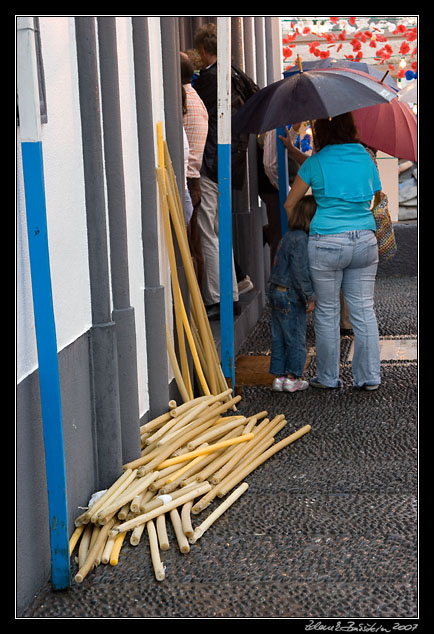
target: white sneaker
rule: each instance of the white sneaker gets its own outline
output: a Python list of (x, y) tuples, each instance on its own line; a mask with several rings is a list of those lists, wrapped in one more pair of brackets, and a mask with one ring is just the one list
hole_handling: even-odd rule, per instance
[(301, 391), (307, 389), (309, 386), (309, 382), (301, 379), (294, 379), (286, 378), (283, 385), (283, 390), (286, 391), (290, 392)]
[(283, 378), (279, 377), (276, 377), (273, 381), (272, 386), (272, 390), (275, 391), (282, 392), (284, 388), (284, 384), (287, 380), (284, 376)]
[(238, 295), (240, 295), (249, 291), (253, 289), (254, 287), (252, 282), (249, 276), (247, 275), (246, 274), (245, 278), (238, 283)]

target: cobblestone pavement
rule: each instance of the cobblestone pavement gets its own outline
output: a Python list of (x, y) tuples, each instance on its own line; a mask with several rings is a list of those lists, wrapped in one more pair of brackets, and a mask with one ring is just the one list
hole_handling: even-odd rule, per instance
[[(289, 424), (277, 435), (278, 440), (308, 423), (313, 427), (310, 432), (260, 466), (246, 478), (250, 489), (205, 533), (188, 554), (181, 554), (175, 545), (162, 554), (167, 576), (163, 582), (155, 581), (146, 538), (135, 548), (125, 541), (117, 567), (99, 566), (79, 585), (73, 582), (67, 591), (53, 592), (48, 583), (25, 612), (23, 618), (282, 618), (305, 619), (313, 618), (414, 619), (418, 617), (417, 428), (417, 360), (382, 361), (382, 386), (377, 392), (362, 392), (352, 389), (351, 368), (347, 360), (351, 337), (342, 337), (342, 389), (326, 391), (310, 389), (301, 393), (272, 393), (269, 388), (244, 388), (239, 410), (249, 414), (266, 409), (270, 415), (284, 413)], [(377, 277), (376, 306), (381, 338), (417, 338), (417, 278), (400, 276)], [(267, 354), (271, 346), (267, 309), (239, 353), (243, 354)], [(308, 326), (308, 339), (313, 339), (312, 317)], [(314, 376), (314, 360), (307, 373)], [(203, 512), (211, 511), (221, 500)]]

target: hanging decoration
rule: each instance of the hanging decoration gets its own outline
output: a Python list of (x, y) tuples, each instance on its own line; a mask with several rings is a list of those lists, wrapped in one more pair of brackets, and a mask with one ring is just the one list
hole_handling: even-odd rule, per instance
[[(294, 54), (295, 40), (308, 36), (316, 38), (308, 42), (309, 54), (322, 59), (328, 58), (332, 52), (334, 56), (342, 51), (344, 43), (353, 52), (343, 53), (343, 58), (353, 61), (358, 61), (371, 59), (375, 64), (387, 64), (389, 71), (395, 73), (398, 79), (407, 78), (410, 71), (417, 76), (417, 28), (414, 24), (416, 16), (373, 18), (352, 16), (348, 17), (331, 16), (318, 18), (309, 17), (309, 24), (301, 19), (288, 19), (290, 28), (282, 38), (282, 50), (284, 63), (290, 62), (288, 67), (293, 65), (291, 58)], [(398, 36), (402, 39), (399, 49), (394, 49), (388, 39), (388, 34)], [(366, 45), (372, 50), (372, 56), (366, 56)], [(392, 20), (396, 21), (395, 25)]]

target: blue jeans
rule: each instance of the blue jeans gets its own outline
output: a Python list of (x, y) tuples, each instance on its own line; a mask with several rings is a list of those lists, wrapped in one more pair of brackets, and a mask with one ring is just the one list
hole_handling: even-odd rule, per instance
[(306, 360), (306, 306), (292, 289), (280, 290), (275, 285), (270, 283), (267, 290), (267, 295), (271, 308), (271, 327), (272, 343), (270, 367), (270, 373), (279, 376), (291, 374), (298, 378), (302, 376)]
[(358, 387), (380, 384), (380, 362), (378, 326), (374, 308), (374, 287), (378, 261), (378, 250), (376, 237), (373, 231), (364, 230), (346, 232), (330, 235), (313, 235), (309, 237), (308, 248), (310, 271), (316, 297), (315, 314), (315, 333), (317, 376), (319, 382), (329, 387), (336, 387), (340, 385), (339, 373), (340, 357), (340, 292), (341, 288), (348, 307), (349, 315), (354, 334), (354, 352), (352, 364), (353, 384)]

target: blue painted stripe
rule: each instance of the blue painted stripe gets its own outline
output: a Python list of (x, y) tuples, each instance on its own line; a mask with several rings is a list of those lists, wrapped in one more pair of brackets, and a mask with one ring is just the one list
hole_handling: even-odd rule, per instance
[(288, 230), (288, 220), (286, 212), (284, 208), (284, 204), (288, 195), (289, 189), (288, 167), (286, 149), (283, 143), (279, 138), (279, 135), (285, 136), (285, 128), (281, 127), (276, 130), (277, 157), (278, 165), (279, 203), (280, 201), (280, 214), (282, 237)]
[(22, 156), (26, 206), (27, 226), (38, 359), (40, 392), (45, 455), (47, 487), (50, 524), (51, 563), (51, 579), (54, 589), (64, 589), (70, 585), (70, 568), (65, 458), (64, 451), (60, 385), (58, 363), (56, 331), (53, 304), (47, 230), (42, 146), (41, 142), (23, 142), (22, 147)]
[(231, 378), (233, 389), (235, 385), (234, 333), (233, 306), (232, 246), (232, 216), (231, 193), (231, 144), (218, 144), (218, 174), (219, 196), (219, 275), (220, 279), (221, 343), (221, 360), (223, 373), (226, 378)]

